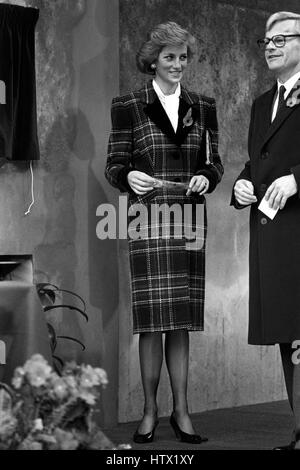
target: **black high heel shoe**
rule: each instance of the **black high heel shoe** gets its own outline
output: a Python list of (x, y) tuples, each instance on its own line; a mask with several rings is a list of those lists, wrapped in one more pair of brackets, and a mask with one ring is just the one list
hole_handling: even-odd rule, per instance
[(204, 437), (199, 436), (201, 435), (195, 434), (189, 434), (182, 431), (178, 425), (177, 421), (175, 419), (174, 414), (173, 412), (170, 418), (170, 423), (173, 429), (178, 440), (182, 442), (193, 444), (200, 444), (208, 441), (208, 438)]
[(141, 444), (150, 443), (153, 441), (155, 433), (156, 428), (159, 423), (159, 422), (157, 419), (156, 422), (154, 424), (153, 428), (149, 433), (145, 434), (141, 434), (137, 431), (134, 433), (133, 440), (136, 443)]
[(291, 441), (291, 443), (287, 445), (276, 446), (276, 447), (271, 450), (275, 450), (290, 451), (294, 450), (295, 446), (295, 441)]
[[(291, 442), (290, 444), (286, 445), (278, 446), (272, 449), (275, 450), (291, 451), (293, 450), (300, 450), (300, 449), (298, 449), (298, 444), (300, 444), (300, 431), (296, 432), (295, 433), (294, 439)], [(296, 446), (297, 444), (297, 448)]]

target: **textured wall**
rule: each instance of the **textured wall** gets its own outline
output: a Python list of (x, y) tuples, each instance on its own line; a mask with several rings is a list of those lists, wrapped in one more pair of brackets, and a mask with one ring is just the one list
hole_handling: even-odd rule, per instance
[(58, 332), (75, 336), (86, 344), (86, 353), (81, 353), (79, 346), (61, 341), (58, 353), (65, 359), (71, 359), (104, 366), (109, 374), (110, 383), (109, 390), (103, 396), (103, 415), (106, 423), (116, 421), (117, 405), (117, 375), (118, 350), (115, 306), (118, 296), (117, 291), (112, 295), (108, 288), (117, 276), (117, 254), (113, 246), (101, 244), (96, 238), (96, 207), (100, 203), (107, 200), (102, 188), (103, 172), (109, 123), (110, 98), (118, 91), (118, 1), (76, 0), (28, 0), (8, 2), (17, 5), (37, 7), (41, 10), (36, 32), (36, 54), (38, 121), (41, 160), (34, 164), (35, 198), (36, 202), (29, 217), (23, 216), (30, 202), (30, 175), (27, 164), (7, 165), (0, 169), (0, 252), (6, 254), (33, 253), (35, 264), (35, 281), (40, 282), (50, 282), (78, 293), (85, 299), (90, 320), (88, 325), (74, 312), (64, 310), (51, 315)]
[[(73, 78), (71, 33), (74, 26), (80, 19), (84, 11), (85, 1), (63, 2), (32, 1), (12, 1), (8, 3), (24, 6), (31, 6), (40, 8), (40, 17), (36, 31), (36, 62), (39, 140), (41, 153), (41, 161), (34, 164), (34, 189), (36, 201), (29, 216), (24, 215), (30, 202), (30, 175), (27, 164), (8, 164), (0, 171), (0, 251), (7, 254), (30, 253), (34, 255), (35, 278), (36, 282), (50, 282), (67, 289), (75, 290), (79, 258), (75, 243), (75, 237), (77, 226), (75, 203), (75, 176), (71, 166), (72, 155), (71, 144), (74, 139), (74, 118), (69, 112)], [(68, 331), (82, 340), (81, 323), (78, 318), (69, 312), (59, 312), (52, 316), (57, 330), (63, 334)], [(62, 351), (71, 356), (77, 352), (72, 345), (68, 345), (68, 350)], [(80, 288), (77, 293), (85, 294)]]
[[(194, 32), (198, 42), (198, 52), (185, 77), (185, 82), (190, 89), (216, 98), (220, 131), (220, 151), (225, 167), (225, 176), (221, 185), (213, 195), (208, 197), (209, 232), (207, 259), (207, 293), (205, 333), (192, 334), (189, 394), (191, 412), (197, 412), (203, 410), (280, 399), (284, 397), (284, 389), (277, 348), (247, 346), (248, 258), (248, 209), (241, 213), (229, 207), (232, 184), (247, 158), (246, 144), (251, 102), (253, 98), (271, 86), (272, 80), (266, 69), (265, 63), (256, 46), (256, 38), (263, 36), (266, 17), (273, 11), (291, 9), (299, 11), (299, 1), (279, 1), (153, 0), (123, 0), (120, 4), (120, 64), (120, 85), (122, 93), (140, 86), (148, 79), (135, 70), (135, 53), (151, 27), (163, 21), (173, 20)], [(137, 342), (128, 332), (130, 321), (130, 311), (126, 307), (129, 302), (128, 276), (123, 282), (123, 304), (120, 347), (121, 366), (120, 385), (120, 420), (136, 419), (141, 415), (143, 405), (138, 363)], [(172, 406), (168, 381), (165, 372), (158, 392), (161, 414), (169, 414)], [(123, 259), (123, 277), (128, 270), (128, 260), (125, 245), (121, 251)]]
[(119, 299), (118, 276), (118, 257), (117, 242), (113, 240), (101, 241), (96, 238), (96, 227), (98, 220), (95, 213), (99, 204), (115, 201), (117, 194), (105, 180), (104, 171), (106, 161), (108, 137), (110, 129), (110, 108), (111, 100), (119, 91), (119, 9), (118, 0), (87, 0), (87, 12), (73, 33), (73, 60), (75, 73), (72, 98), (76, 120), (76, 133), (73, 150), (75, 155), (77, 174), (76, 187), (80, 188), (77, 192), (76, 204), (80, 215), (76, 237), (76, 245), (80, 258), (78, 276), (83, 281), (90, 308), (94, 316), (94, 322), (86, 332), (86, 342), (93, 351), (92, 357), (97, 359), (102, 350), (102, 364), (108, 373), (109, 385), (103, 395), (103, 407), (102, 414), (107, 425), (117, 421), (118, 399), (118, 305)]

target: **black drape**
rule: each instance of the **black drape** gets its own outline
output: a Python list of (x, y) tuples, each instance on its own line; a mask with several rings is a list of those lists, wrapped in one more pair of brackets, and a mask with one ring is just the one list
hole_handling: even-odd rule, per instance
[(0, 165), (6, 161), (17, 160), (39, 160), (39, 148), (37, 132), (36, 93), (35, 62), (35, 28), (39, 15), (38, 9), (6, 4), (0, 4), (0, 131)]

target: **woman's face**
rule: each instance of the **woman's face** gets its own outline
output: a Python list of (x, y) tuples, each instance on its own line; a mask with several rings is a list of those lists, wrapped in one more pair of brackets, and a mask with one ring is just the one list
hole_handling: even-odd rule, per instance
[(161, 51), (156, 62), (156, 78), (168, 87), (176, 85), (181, 81), (183, 74), (187, 66), (187, 48), (186, 44), (181, 46), (165, 46)]

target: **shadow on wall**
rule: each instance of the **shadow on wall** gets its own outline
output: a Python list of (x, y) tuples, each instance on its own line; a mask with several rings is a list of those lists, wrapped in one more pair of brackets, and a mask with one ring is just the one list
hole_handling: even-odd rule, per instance
[(96, 216), (98, 206), (108, 202), (107, 185), (104, 176), (104, 168), (110, 123), (109, 112), (111, 99), (118, 88), (118, 18), (119, 2), (115, 0), (88, 0), (87, 11), (78, 27), (74, 29), (73, 42), (73, 59), (74, 79), (72, 104), (76, 115), (76, 128), (72, 151), (74, 156), (72, 164), (76, 177), (76, 186), (82, 185), (81, 192), (76, 191), (76, 202), (78, 214), (77, 246), (80, 257), (84, 259), (83, 273), (78, 277), (84, 281), (86, 299), (91, 311), (93, 327), (88, 330), (86, 340), (90, 347), (92, 359), (106, 369), (109, 377), (109, 386), (106, 392), (102, 394), (105, 421), (116, 421), (118, 385), (118, 317), (117, 312), (119, 301), (117, 240), (99, 241), (95, 231), (100, 218)]
[[(46, 211), (44, 237), (40, 244), (35, 248), (34, 257), (37, 261), (36, 282), (49, 282), (70, 290), (74, 290), (76, 270), (78, 269), (78, 259), (74, 236), (76, 232), (76, 216), (74, 204), (75, 182), (69, 167), (71, 155), (71, 146), (74, 139), (75, 121), (75, 114), (67, 111), (66, 115), (58, 115), (47, 135), (43, 148), (43, 167), (46, 171), (44, 189), (44, 203)], [(49, 315), (51, 320), (59, 334), (70, 334), (84, 342), (82, 335), (82, 327), (77, 316), (65, 310), (58, 310)], [(80, 360), (80, 349), (75, 345), (61, 344), (59, 348), (59, 354), (63, 356), (65, 360)], [(78, 293), (84, 297), (83, 291)]]
[[(118, 273), (117, 240), (99, 240), (96, 235), (96, 227), (99, 220), (96, 216), (97, 206), (108, 202), (106, 195), (101, 184), (97, 178), (91, 165), (94, 159), (97, 158), (95, 151), (95, 140), (87, 118), (81, 110), (78, 110), (76, 118), (77, 122), (76, 157), (82, 161), (87, 160), (89, 161), (88, 173), (87, 177), (88, 199), (87, 205), (88, 209), (87, 219), (88, 239), (89, 289), (89, 300), (91, 305), (101, 310), (104, 329), (106, 327), (118, 305)], [(115, 295), (112, 295), (112, 286), (113, 290)]]
[(96, 418), (99, 423), (116, 423), (117, 403), (118, 365), (117, 359), (118, 349), (118, 327), (116, 314), (119, 301), (117, 240), (98, 240), (96, 233), (96, 228), (99, 220), (96, 216), (98, 206), (108, 201), (100, 181), (95, 173), (93, 166), (93, 160), (97, 158), (95, 150), (95, 141), (87, 117), (82, 111), (78, 110), (77, 115), (78, 142), (75, 153), (80, 160), (89, 160), (84, 176), (87, 180), (87, 215), (86, 219), (87, 238), (86, 242), (88, 251), (87, 255), (88, 269), (88, 286), (89, 304), (96, 309), (96, 314), (101, 315), (100, 319), (94, 319), (93, 323), (98, 331), (93, 331), (94, 339), (93, 348), (97, 347), (97, 365), (105, 368), (109, 376), (109, 388), (101, 393), (100, 408)]
[(100, 219), (96, 217), (96, 211), (98, 206), (108, 202), (104, 191), (90, 168), (88, 177), (89, 193), (88, 199), (89, 201), (89, 249), (90, 267), (89, 271), (90, 285), (90, 301), (96, 307), (101, 308), (103, 317), (103, 327), (106, 328), (118, 306), (119, 287), (118, 284), (118, 249), (116, 240), (99, 240), (96, 236), (96, 226)]
[[(117, 240), (108, 240), (102, 241), (97, 239), (95, 232), (90, 234), (90, 255), (94, 256), (96, 252), (99, 262), (90, 264), (91, 302), (96, 306), (102, 305), (103, 311), (103, 327), (106, 328), (112, 319), (112, 314), (116, 312), (119, 304), (119, 287), (118, 244)], [(116, 7), (108, 1), (103, 2), (96, 2), (95, 17), (95, 22), (99, 35), (107, 40), (107, 45), (103, 54), (99, 55), (97, 59), (98, 63), (104, 64), (108, 59), (109, 55), (114, 52), (112, 40), (119, 28), (118, 19), (116, 15)], [(101, 97), (101, 114), (105, 119), (104, 129), (102, 129), (102, 155), (101, 174), (101, 181), (106, 181), (104, 177), (103, 164), (105, 167), (107, 145), (108, 141), (105, 127), (110, 128), (110, 103), (111, 99), (110, 95), (111, 89), (107, 90), (108, 84), (116, 82), (115, 72), (112, 61), (111, 65), (101, 67), (101, 79), (100, 83), (104, 85), (102, 90), (99, 90), (99, 84), (96, 84)], [(96, 230), (96, 226), (100, 219), (96, 217), (96, 210), (99, 205), (109, 202), (102, 186), (97, 180), (93, 171), (89, 171), (89, 205), (90, 209), (89, 218), (90, 221), (89, 226), (92, 230)], [(96, 64), (88, 64), (93, 67)]]

